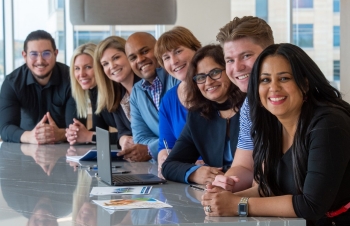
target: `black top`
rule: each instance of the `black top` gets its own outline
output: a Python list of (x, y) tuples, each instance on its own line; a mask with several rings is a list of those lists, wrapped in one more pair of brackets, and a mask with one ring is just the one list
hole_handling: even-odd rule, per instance
[[(25, 64), (15, 70), (6, 77), (2, 85), (0, 96), (0, 130), (2, 140), (10, 142), (20, 142), (20, 138), (25, 131), (31, 131), (48, 111), (59, 128), (66, 128), (73, 122), (73, 118), (77, 118), (76, 105), (74, 100), (71, 95), (71, 88), (69, 76), (69, 67), (61, 63), (56, 62), (50, 79), (47, 85), (43, 86), (37, 83), (30, 70)], [(86, 119), (80, 119), (85, 125)]]
[[(118, 141), (123, 135), (132, 136), (131, 123), (126, 116), (125, 113), (120, 105), (119, 105), (116, 111), (112, 113), (118, 129)], [(121, 97), (123, 98), (126, 92), (126, 90), (123, 86), (119, 86), (121, 87)], [(134, 74), (134, 79), (133, 84), (134, 84), (142, 79), (141, 78)]]
[[(226, 167), (224, 157), (225, 145), (227, 138), (226, 134), (227, 120), (222, 118), (218, 114), (214, 114), (213, 118), (207, 119), (202, 116), (200, 112), (196, 111), (193, 112), (189, 111), (187, 116), (187, 120), (182, 132), (169, 155), (162, 166), (162, 173), (165, 178), (170, 180), (184, 183), (185, 181), (186, 172), (195, 165), (196, 160), (201, 156), (205, 163), (206, 164), (212, 167)], [(229, 137), (231, 153), (233, 158), (235, 153), (238, 140), (239, 126), (239, 111), (234, 116), (229, 119), (229, 125), (230, 137)]]
[[(97, 100), (98, 90), (96, 85), (94, 88), (89, 90), (89, 94), (91, 103), (92, 113), (92, 128), (88, 129), (91, 131), (96, 131), (96, 126), (102, 128), (109, 131), (109, 127), (112, 127), (117, 128), (115, 121), (113, 117), (113, 114), (107, 111), (107, 109), (103, 109), (99, 114), (95, 114), (95, 112), (97, 108)], [(118, 137), (118, 132), (112, 132), (114, 133), (110, 133), (110, 140), (112, 144), (117, 144), (119, 140)], [(92, 139), (92, 141), (96, 142), (96, 136), (94, 135)]]
[[(292, 155), (290, 150), (287, 151), (280, 161), (277, 172), (278, 185), (284, 194), (293, 194), (293, 206), (297, 216), (310, 220), (317, 220), (323, 217), (322, 221), (326, 220), (325, 213), (329, 211), (333, 211), (350, 202), (350, 117), (344, 112), (338, 109), (329, 107), (321, 107), (316, 110), (314, 118), (312, 120), (308, 130), (309, 134), (305, 137), (306, 143), (309, 147), (309, 153), (307, 167), (306, 177), (303, 189), (303, 194), (298, 194), (296, 188), (293, 178), (292, 159)], [(341, 221), (348, 223), (344, 225), (349, 225), (350, 221), (350, 210), (348, 212), (331, 219), (333, 221), (340, 221), (335, 225), (342, 225), (344, 224), (337, 224)], [(324, 225), (319, 222), (316, 225)]]

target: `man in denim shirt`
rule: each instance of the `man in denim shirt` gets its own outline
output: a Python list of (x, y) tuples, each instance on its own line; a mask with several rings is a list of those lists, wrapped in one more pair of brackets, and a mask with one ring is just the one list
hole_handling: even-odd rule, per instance
[(142, 32), (138, 32), (131, 35), (127, 40), (125, 48), (128, 59), (135, 74), (142, 78), (142, 79), (134, 85), (130, 98), (131, 120), (131, 125), (133, 136), (133, 142), (138, 145), (122, 151), (119, 155), (124, 155), (124, 158), (134, 161), (146, 161), (153, 157), (156, 161), (158, 152), (158, 148), (159, 130), (158, 111), (161, 99), (167, 91), (179, 82), (179, 81), (168, 74), (163, 68), (159, 68), (159, 65), (154, 54), (154, 48), (156, 40), (153, 36), (148, 33)]

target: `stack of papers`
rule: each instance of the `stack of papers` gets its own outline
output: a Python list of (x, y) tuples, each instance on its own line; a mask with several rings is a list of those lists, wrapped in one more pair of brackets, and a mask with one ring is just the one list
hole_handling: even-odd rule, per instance
[[(153, 198), (143, 197), (138, 198), (134, 198), (103, 200), (93, 200), (94, 203), (104, 208), (109, 212), (113, 212), (117, 210), (141, 209), (146, 208), (168, 208), (173, 206)], [(150, 194), (151, 190), (152, 190), (152, 186), (129, 186), (127, 187), (95, 187), (91, 190), (90, 195), (94, 196), (105, 195), (145, 195)]]
[(106, 209), (113, 210), (124, 210), (134, 209), (155, 208), (168, 208), (172, 207), (172, 206), (166, 203), (165, 203), (153, 198), (136, 198), (134, 199), (123, 199), (103, 200), (93, 200), (93, 202), (102, 207)]
[(152, 190), (152, 186), (131, 186), (127, 187), (93, 187), (90, 193), (90, 195), (94, 196), (105, 195), (136, 195), (140, 194), (144, 195), (146, 194), (150, 194), (151, 190)]

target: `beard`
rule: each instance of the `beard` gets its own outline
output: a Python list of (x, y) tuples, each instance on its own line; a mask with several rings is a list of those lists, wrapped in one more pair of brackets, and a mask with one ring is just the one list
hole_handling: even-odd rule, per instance
[(52, 71), (51, 71), (46, 74), (42, 75), (38, 75), (32, 72), (33, 76), (37, 79), (39, 80), (43, 80), (47, 78), (51, 75)]

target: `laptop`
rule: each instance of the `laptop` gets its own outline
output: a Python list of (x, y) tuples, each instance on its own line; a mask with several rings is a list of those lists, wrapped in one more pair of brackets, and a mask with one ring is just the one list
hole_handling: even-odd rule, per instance
[(160, 178), (155, 175), (151, 174), (112, 174), (112, 170), (111, 155), (110, 156), (111, 149), (109, 131), (103, 129), (96, 126), (96, 139), (97, 153), (98, 175), (101, 180), (109, 185), (118, 186), (133, 185), (156, 184), (164, 183), (167, 181)]

